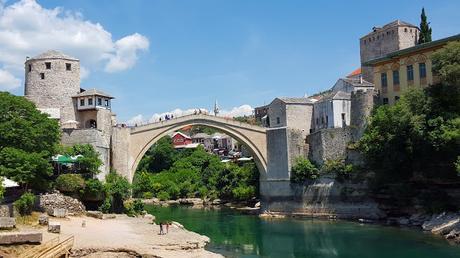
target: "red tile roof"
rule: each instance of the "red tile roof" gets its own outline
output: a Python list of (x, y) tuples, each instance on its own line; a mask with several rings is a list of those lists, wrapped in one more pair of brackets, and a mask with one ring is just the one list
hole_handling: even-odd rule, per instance
[(351, 77), (361, 74), (361, 67), (355, 70), (346, 77)]

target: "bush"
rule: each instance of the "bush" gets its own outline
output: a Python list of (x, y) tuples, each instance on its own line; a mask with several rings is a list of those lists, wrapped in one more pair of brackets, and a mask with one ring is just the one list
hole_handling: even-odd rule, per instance
[(247, 200), (254, 196), (255, 194), (255, 187), (253, 186), (238, 186), (232, 190), (232, 194), (234, 199), (242, 201), (243, 200)]
[(353, 165), (349, 164), (346, 164), (344, 160), (326, 160), (322, 168), (325, 173), (333, 173), (337, 175), (337, 179), (342, 180), (348, 179), (352, 173), (353, 171)]
[(101, 182), (97, 179), (90, 179), (85, 181), (85, 187), (83, 191), (83, 199), (88, 200), (95, 201), (99, 201), (104, 200), (105, 195), (104, 192), (104, 186), (102, 182)]
[(77, 193), (82, 189), (85, 187), (85, 182), (81, 175), (79, 174), (63, 174), (59, 176), (58, 176), (56, 180), (56, 188), (60, 191), (66, 193)]
[(118, 175), (115, 171), (111, 171), (106, 177), (106, 183), (104, 186), (106, 195), (111, 197), (111, 211), (117, 213), (123, 212), (123, 202), (129, 198), (131, 194), (131, 186), (127, 179), (122, 176)]
[(133, 206), (134, 210), (136, 214), (139, 214), (143, 212), (145, 207), (143, 202), (141, 200), (137, 199), (135, 201), (134, 199)]
[(150, 192), (144, 192), (142, 196), (144, 199), (149, 199), (153, 198), (153, 194)]
[(162, 201), (169, 200), (170, 198), (170, 197), (169, 193), (165, 191), (162, 191), (157, 194), (157, 198)]
[(111, 211), (111, 205), (112, 201), (110, 197), (106, 197), (106, 198), (103, 203), (98, 209), (100, 211), (104, 213), (110, 213)]
[(31, 193), (27, 192), (28, 193), (24, 193), (19, 199), (14, 202), (14, 207), (16, 208), (20, 215), (30, 215), (33, 209), (35, 201), (35, 195)]
[(309, 160), (302, 157), (298, 157), (297, 159), (296, 157), (295, 163), (291, 170), (291, 181), (294, 182), (301, 183), (305, 181), (307, 179), (316, 179), (319, 177), (320, 173), (316, 166)]

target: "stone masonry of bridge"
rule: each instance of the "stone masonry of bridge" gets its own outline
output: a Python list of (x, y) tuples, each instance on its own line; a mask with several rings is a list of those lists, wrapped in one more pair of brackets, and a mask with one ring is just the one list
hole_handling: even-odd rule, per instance
[(113, 131), (112, 140), (112, 162), (111, 166), (120, 174), (124, 176), (129, 180), (132, 181), (136, 169), (141, 159), (149, 148), (156, 142), (163, 137), (175, 131), (190, 125), (202, 125), (211, 127), (222, 131), (229, 135), (248, 147), (252, 153), (257, 166), (260, 172), (260, 181), (267, 180), (267, 129), (259, 126), (252, 125), (234, 120), (230, 118), (219, 117), (201, 114), (190, 115), (168, 120), (135, 127), (115, 127)]

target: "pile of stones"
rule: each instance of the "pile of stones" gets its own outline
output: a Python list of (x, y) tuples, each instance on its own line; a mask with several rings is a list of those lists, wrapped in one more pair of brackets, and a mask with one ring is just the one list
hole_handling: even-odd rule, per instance
[(39, 204), (40, 208), (52, 216), (56, 210), (66, 210), (67, 215), (77, 215), (84, 214), (86, 209), (84, 205), (77, 199), (64, 195), (58, 192), (52, 192), (54, 193), (45, 194), (40, 196), (40, 200)]

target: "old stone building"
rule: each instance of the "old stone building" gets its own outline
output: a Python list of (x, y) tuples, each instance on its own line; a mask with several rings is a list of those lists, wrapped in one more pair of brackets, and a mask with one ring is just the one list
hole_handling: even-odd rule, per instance
[(109, 170), (110, 158), (110, 145), (113, 125), (115, 125), (115, 115), (111, 110), (111, 101), (113, 97), (101, 91), (95, 89), (87, 90), (80, 88), (80, 64), (79, 60), (54, 50), (50, 50), (35, 57), (27, 59), (25, 63), (25, 89), (24, 93), (25, 97), (35, 103), (38, 109), (43, 112), (49, 114), (51, 118), (57, 119), (63, 131), (61, 141), (64, 145), (85, 144), (92, 144), (99, 153), (104, 165), (100, 168), (101, 172), (97, 177), (103, 179)]
[(417, 87), (422, 88), (432, 84), (436, 83), (436, 76), (433, 75), (431, 57), (434, 52), (444, 46), (449, 42), (456, 41), (460, 41), (460, 33), (453, 36), (403, 49), (398, 51), (392, 52), (375, 59), (367, 61), (363, 65), (367, 66), (372, 68), (375, 86), (379, 93), (381, 103), (386, 104), (393, 104), (399, 99), (402, 92), (408, 88)]
[(373, 27), (371, 32), (360, 38), (360, 53), (363, 77), (366, 81), (373, 82), (372, 67), (363, 65), (365, 63), (369, 61), (399, 50), (415, 46), (418, 40), (419, 34), (419, 27), (403, 21), (397, 20), (387, 24), (382, 27)]

